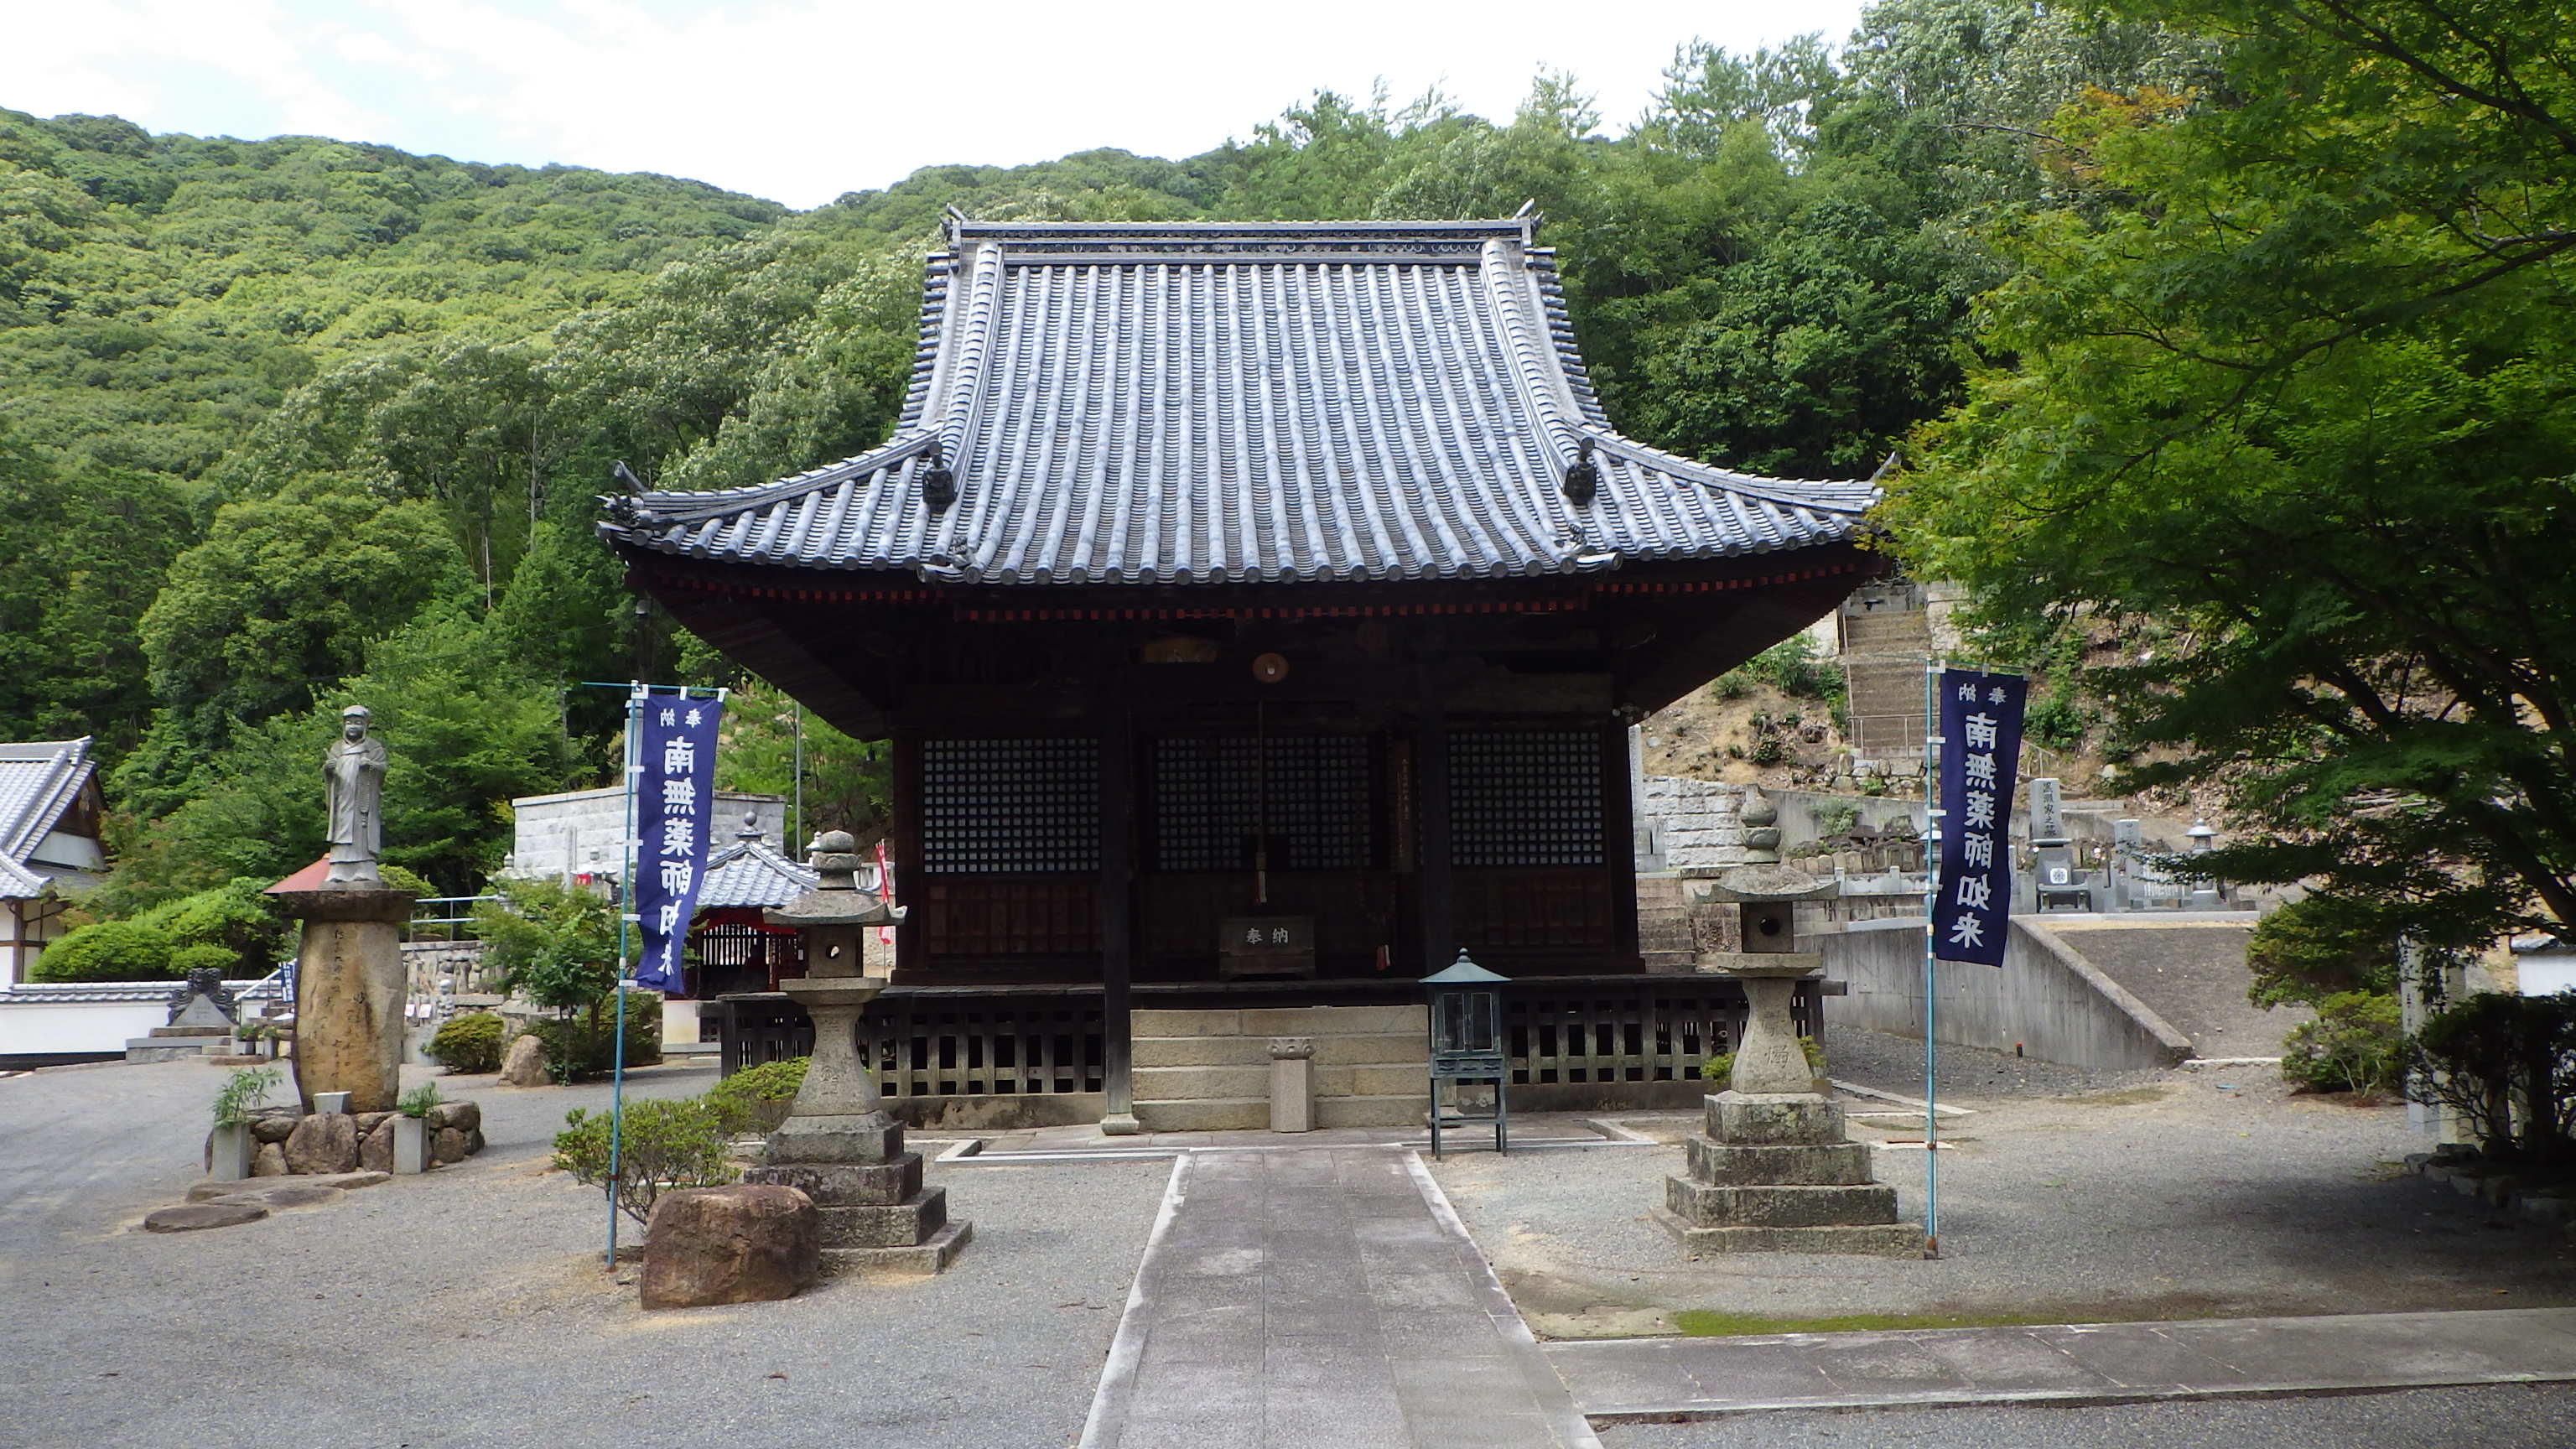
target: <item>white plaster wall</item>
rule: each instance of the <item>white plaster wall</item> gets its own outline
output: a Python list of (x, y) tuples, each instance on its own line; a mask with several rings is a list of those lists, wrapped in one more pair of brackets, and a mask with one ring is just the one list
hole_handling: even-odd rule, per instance
[(122, 1053), (129, 1038), (143, 1037), (169, 1021), (165, 1002), (134, 1003), (0, 1003), (0, 1055), (112, 1052)]

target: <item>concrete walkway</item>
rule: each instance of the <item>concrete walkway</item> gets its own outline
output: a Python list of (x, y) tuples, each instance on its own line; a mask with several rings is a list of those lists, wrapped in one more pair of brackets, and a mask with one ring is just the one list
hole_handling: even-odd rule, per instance
[(2018, 1403), (2090, 1403), (2576, 1380), (2576, 1308), (2537, 1309), (1685, 1339), (1568, 1341), (1543, 1350), (1587, 1415), (1716, 1415), (1764, 1410)]
[(1413, 1152), (1344, 1145), (1320, 1150), (1185, 1153), (1178, 1161), (1081, 1441), (1085, 1449), (1201, 1449), (1205, 1446), (1331, 1446), (1348, 1449), (1595, 1449), (1598, 1443), (1440, 1192)]

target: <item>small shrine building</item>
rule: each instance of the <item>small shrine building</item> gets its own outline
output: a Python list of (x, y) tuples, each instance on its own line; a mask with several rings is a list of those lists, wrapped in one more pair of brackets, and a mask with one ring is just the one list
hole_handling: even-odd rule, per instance
[[(1626, 726), (1810, 623), (1883, 566), (1858, 537), (1875, 485), (1750, 477), (1642, 446), (1610, 428), (1575, 348), (1551, 251), (1534, 244), (1534, 220), (1316, 223), (989, 224), (951, 216), (946, 248), (930, 258), (913, 383), (891, 441), (867, 454), (752, 489), (612, 497), (601, 530), (639, 588), (702, 638), (851, 735), (892, 741), (899, 928), (889, 987), (868, 1018), (889, 1098), (977, 1099), (983, 1120), (1080, 1120), (1149, 1102), (1128, 1050), (1144, 1010), (1155, 1035), (1190, 1029), (1187, 1012), (1420, 1002), (1414, 982), (1465, 950), (1513, 980), (1516, 1080), (1604, 1106), (1688, 1098), (1743, 1005), (1729, 981), (1647, 976), (1638, 951)], [(740, 997), (729, 1053), (751, 1041), (764, 1006)]]

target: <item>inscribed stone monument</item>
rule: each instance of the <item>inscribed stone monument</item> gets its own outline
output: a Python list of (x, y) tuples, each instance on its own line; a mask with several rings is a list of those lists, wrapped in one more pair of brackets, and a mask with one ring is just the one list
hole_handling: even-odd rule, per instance
[(369, 733), (370, 713), (361, 705), (344, 710), (341, 736), (327, 749), (323, 762), (329, 845), (328, 868), (321, 889), (275, 892), (287, 913), (302, 920), (297, 958), (295, 1071), (299, 1093), (309, 1109), (320, 1093), (347, 1092), (350, 1112), (386, 1111), (395, 1106), (404, 1027), (405, 979), (399, 939), (416, 894), (384, 888), (377, 870), (386, 751)]

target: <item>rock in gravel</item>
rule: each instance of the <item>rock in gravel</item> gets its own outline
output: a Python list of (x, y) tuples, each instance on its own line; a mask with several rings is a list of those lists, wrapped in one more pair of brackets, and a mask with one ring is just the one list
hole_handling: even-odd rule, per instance
[(290, 1171), (299, 1174), (341, 1173), (357, 1170), (359, 1141), (355, 1119), (342, 1112), (307, 1116), (298, 1123), (284, 1145), (285, 1162)]
[(254, 1156), (252, 1171), (254, 1177), (286, 1176), (290, 1170), (281, 1143), (271, 1142), (262, 1145)]
[[(260, 1178), (237, 1180), (209, 1180), (194, 1184), (187, 1190), (186, 1201), (199, 1202), (242, 1194), (263, 1192), (273, 1187), (285, 1186)], [(352, 1173), (301, 1177), (292, 1185), (298, 1189), (315, 1188), (349, 1190), (371, 1186), (391, 1179), (385, 1172), (362, 1171)]]
[(431, 1130), (452, 1128), (471, 1134), (480, 1128), (480, 1107), (472, 1101), (443, 1101), (431, 1107), (426, 1120)]
[(640, 1301), (647, 1310), (784, 1299), (817, 1281), (820, 1268), (820, 1215), (810, 1198), (796, 1189), (768, 1184), (673, 1190), (660, 1195), (647, 1228)]
[(269, 1216), (269, 1208), (255, 1203), (245, 1202), (222, 1203), (201, 1202), (171, 1206), (155, 1210), (146, 1217), (142, 1226), (145, 1231), (157, 1233), (173, 1233), (232, 1226), (257, 1221)]
[(359, 1150), (359, 1164), (362, 1169), (390, 1173), (393, 1165), (393, 1149), (394, 1127), (390, 1120), (380, 1123), (362, 1137)]
[(434, 1163), (442, 1165), (460, 1163), (469, 1155), (466, 1134), (454, 1128), (444, 1128), (432, 1134), (431, 1156)]
[(545, 1086), (552, 1083), (545, 1067), (543, 1045), (535, 1036), (522, 1035), (510, 1043), (498, 1081), (501, 1085), (521, 1087)]
[(290, 1179), (235, 1193), (204, 1199), (207, 1203), (228, 1205), (245, 1204), (273, 1209), (319, 1205), (346, 1196), (342, 1190), (298, 1179)]

